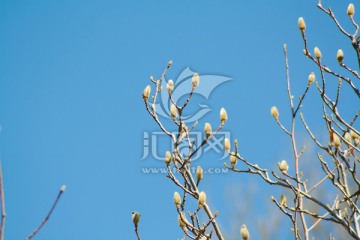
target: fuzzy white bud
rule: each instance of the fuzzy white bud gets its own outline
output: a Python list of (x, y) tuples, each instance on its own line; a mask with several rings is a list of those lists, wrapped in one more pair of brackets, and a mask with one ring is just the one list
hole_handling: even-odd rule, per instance
[(273, 118), (278, 119), (279, 115), (279, 112), (276, 106), (272, 106), (274, 107), (271, 107), (271, 114)]
[(144, 100), (148, 100), (151, 90), (151, 88), (149, 84), (143, 91), (142, 96)]
[(198, 166), (196, 170), (196, 178), (198, 182), (203, 178), (203, 170), (201, 166)]
[(343, 49), (339, 49), (337, 52), (337, 56), (336, 57), (338, 62), (341, 63), (342, 63), (344, 58), (344, 54), (342, 50)]
[(287, 160), (282, 160), (280, 164), (280, 162), (278, 162), (278, 166), (281, 172), (286, 173), (289, 167), (286, 161)]
[(242, 236), (243, 240), (249, 240), (250, 236), (250, 234), (245, 224), (244, 223), (241, 227), (240, 234)]
[(220, 113), (220, 120), (221, 124), (224, 124), (227, 120), (228, 118), (226, 110), (223, 108), (221, 108)]
[(206, 200), (206, 196), (205, 192), (201, 191), (203, 192), (200, 192), (198, 202), (199, 209), (200, 208), (205, 204)]
[(280, 199), (280, 205), (285, 206), (287, 206), (287, 199), (285, 195), (283, 194), (281, 194)]
[(232, 167), (236, 167), (235, 166), (237, 162), (237, 159), (234, 152), (232, 152), (230, 156), (230, 165), (231, 163)]
[(60, 192), (65, 192), (66, 188), (66, 185), (62, 185), (60, 189)]
[(352, 4), (351, 2), (348, 6), (347, 11), (347, 15), (351, 18), (354, 16), (355, 10), (353, 2)]
[(320, 61), (322, 57), (322, 54), (319, 48), (317, 47), (314, 48), (314, 52), (315, 58), (319, 61)]
[(348, 132), (346, 132), (344, 136), (345, 140), (349, 143), (351, 144), (352, 143), (351, 138), (351, 134)]
[(228, 138), (224, 138), (224, 148), (225, 152), (229, 153), (230, 151), (230, 146), (231, 148), (230, 144), (230, 140)]
[(174, 192), (174, 202), (177, 208), (179, 208), (181, 203), (181, 198), (179, 193), (178, 192)]
[(173, 80), (169, 80), (167, 84), (167, 90), (169, 94), (171, 94), (174, 88), (174, 85)]
[(311, 85), (315, 80), (316, 79), (315, 76), (314, 72), (311, 72), (308, 77), (308, 85)]
[(305, 31), (306, 27), (306, 25), (304, 20), (301, 16), (298, 20), (298, 27), (302, 32)]
[(173, 120), (175, 120), (177, 116), (178, 112), (177, 113), (177, 108), (176, 107), (173, 103), (170, 108), (170, 113)]
[(198, 73), (194, 73), (194, 75), (192, 77), (192, 87), (195, 88), (199, 85), (200, 79), (199, 74)]
[(334, 147), (339, 148), (341, 144), (341, 142), (339, 136), (335, 133), (333, 131), (332, 136), (332, 140), (331, 145), (336, 146)]
[(204, 129), (204, 133), (205, 133), (207, 139), (210, 138), (210, 137), (212, 133), (212, 128), (210, 124), (211, 123), (205, 123)]
[(164, 157), (164, 161), (168, 166), (170, 164), (171, 160), (171, 153), (168, 151), (166, 151), (165, 158)]

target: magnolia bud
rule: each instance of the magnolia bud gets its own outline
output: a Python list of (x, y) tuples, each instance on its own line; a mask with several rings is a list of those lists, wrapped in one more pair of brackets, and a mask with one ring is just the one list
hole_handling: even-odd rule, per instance
[(172, 64), (173, 62), (171, 59), (168, 63), (169, 68)]
[(284, 160), (282, 160), (280, 164), (278, 161), (278, 166), (281, 172), (286, 173), (289, 167), (288, 166), (287, 162)]
[(333, 137), (332, 135), (332, 140), (331, 145), (336, 146), (334, 147), (339, 148), (341, 144), (340, 139), (336, 133), (332, 133)]
[(166, 151), (165, 158), (164, 160), (167, 165), (169, 165), (171, 161), (171, 153), (168, 151)]
[(244, 223), (241, 227), (240, 234), (242, 236), (243, 240), (249, 240), (250, 236), (249, 232), (245, 224)]
[(170, 113), (173, 120), (175, 120), (177, 116), (177, 109), (175, 105), (173, 103), (170, 108)]
[(167, 84), (167, 90), (169, 94), (171, 94), (174, 88), (174, 85), (173, 80), (169, 80)]
[(237, 162), (237, 159), (235, 155), (236, 154), (232, 152), (230, 156), (230, 165), (231, 163), (232, 167), (236, 167), (235, 166)]
[(220, 113), (220, 120), (221, 124), (224, 124), (227, 120), (228, 116), (227, 118), (227, 113), (225, 109), (223, 108), (221, 108)]
[(140, 215), (141, 217), (140, 213), (136, 212), (132, 212), (132, 219), (135, 226), (137, 226), (140, 220)]
[(181, 212), (178, 217), (178, 223), (181, 228), (187, 230), (186, 228), (187, 224), (188, 226), (192, 226), (188, 221), (186, 218), (185, 214), (182, 212)]
[(348, 6), (347, 10), (347, 14), (351, 19), (353, 17), (355, 10), (353, 3), (350, 3)]
[(224, 138), (224, 148), (225, 152), (229, 153), (230, 151), (230, 140), (228, 138)]
[(178, 192), (174, 192), (174, 202), (177, 208), (179, 208), (181, 203), (181, 198), (179, 193)]
[(346, 132), (344, 137), (347, 142), (351, 144), (351, 136), (349, 132)]
[(210, 124), (211, 123), (205, 123), (204, 129), (204, 133), (205, 133), (207, 139), (210, 138), (210, 137), (212, 133), (212, 128)]
[(342, 62), (344, 58), (344, 54), (342, 50), (343, 49), (339, 49), (337, 52), (337, 60), (339, 63), (343, 63)]
[(285, 195), (283, 194), (281, 194), (280, 199), (280, 205), (285, 206), (287, 206), (287, 199)]
[(305, 31), (306, 27), (306, 25), (304, 20), (301, 16), (298, 20), (298, 27), (302, 32)]
[(192, 78), (192, 87), (195, 88), (199, 85), (200, 79), (199, 75), (197, 74), (199, 73), (195, 73)]
[(322, 57), (322, 55), (320, 49), (317, 47), (315, 47), (314, 50), (314, 54), (317, 60), (320, 61)]
[(151, 90), (151, 87), (148, 85), (143, 91), (142, 96), (144, 100), (148, 100)]
[(201, 182), (200, 181), (203, 177), (203, 170), (201, 166), (198, 166), (196, 170), (196, 176), (197, 182)]
[(62, 185), (60, 189), (60, 192), (65, 192), (66, 188), (66, 185)]
[(315, 80), (315, 76), (314, 72), (311, 72), (308, 77), (308, 85), (311, 85)]
[(273, 106), (271, 109), (271, 114), (273, 118), (278, 119), (279, 115), (279, 112), (276, 106)]
[(205, 204), (206, 200), (206, 196), (205, 192), (201, 191), (203, 192), (200, 192), (198, 202), (199, 209), (200, 208)]

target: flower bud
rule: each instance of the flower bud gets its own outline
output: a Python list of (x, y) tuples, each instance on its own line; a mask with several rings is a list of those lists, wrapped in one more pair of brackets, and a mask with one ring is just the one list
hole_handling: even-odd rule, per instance
[(177, 208), (179, 208), (181, 203), (181, 198), (179, 193), (178, 192), (174, 192), (174, 202)]
[(250, 236), (249, 232), (245, 224), (244, 223), (241, 227), (240, 234), (242, 236), (243, 240), (249, 240)]
[(169, 165), (171, 161), (171, 153), (168, 151), (167, 150), (165, 156), (164, 160), (167, 166), (168, 165)]
[(196, 176), (197, 182), (201, 182), (200, 181), (203, 177), (203, 170), (201, 166), (198, 166), (196, 170)]
[(200, 208), (205, 204), (206, 200), (206, 196), (205, 192), (201, 191), (203, 192), (200, 192), (198, 202), (199, 209)]
[(204, 133), (205, 133), (207, 139), (210, 138), (210, 137), (212, 133), (212, 128), (210, 124), (211, 123), (205, 123), (204, 129)]
[(355, 10), (353, 3), (350, 3), (348, 6), (347, 10), (347, 14), (351, 19), (353, 17)]
[(173, 120), (175, 120), (177, 116), (177, 109), (175, 105), (173, 103), (170, 108), (170, 113)]
[(143, 91), (142, 96), (144, 100), (148, 100), (151, 90), (151, 87), (148, 85)]
[(60, 189), (60, 192), (65, 192), (66, 188), (66, 185), (62, 185)]
[(287, 206), (287, 199), (285, 195), (283, 194), (281, 194), (280, 199), (280, 205), (285, 206)]
[(311, 72), (308, 77), (308, 85), (311, 85), (315, 80), (315, 76), (314, 72)]
[(286, 160), (282, 160), (280, 164), (280, 162), (278, 162), (278, 166), (281, 172), (286, 173), (288, 169), (289, 168), (287, 163)]
[(172, 64), (173, 62), (171, 59), (168, 63), (169, 68)]
[(220, 120), (221, 124), (224, 124), (227, 120), (228, 116), (227, 118), (227, 113), (225, 109), (223, 108), (221, 108), (220, 113)]
[(298, 20), (298, 27), (302, 32), (305, 31), (306, 27), (306, 25), (304, 20), (301, 16)]
[(320, 61), (322, 57), (322, 55), (320, 49), (317, 47), (315, 47), (314, 50), (314, 54), (317, 60)]
[(232, 152), (230, 156), (230, 165), (231, 163), (232, 167), (236, 167), (235, 166), (237, 162), (237, 159), (234, 152)]
[(344, 137), (346, 141), (350, 144), (352, 143), (351, 138), (351, 136), (349, 132), (346, 132)]
[(344, 54), (342, 50), (343, 49), (339, 49), (337, 52), (337, 61), (340, 63), (342, 63), (344, 58)]
[(224, 138), (224, 148), (225, 152), (229, 153), (230, 151), (230, 140), (228, 138)]
[(332, 133), (332, 140), (331, 145), (336, 146), (334, 147), (339, 148), (341, 144), (340, 139), (336, 133), (332, 132), (331, 135)]
[(174, 88), (174, 85), (173, 80), (169, 80), (167, 84), (167, 90), (169, 94), (171, 94)]
[(279, 115), (279, 112), (276, 106), (273, 106), (271, 109), (271, 114), (273, 118), (278, 119)]
[(187, 231), (186, 227), (187, 225), (191, 226), (191, 225), (186, 218), (185, 214), (182, 211), (178, 216), (178, 222), (179, 226), (183, 229), (186, 229)]
[(199, 85), (200, 79), (199, 75), (197, 74), (199, 73), (195, 73), (192, 78), (192, 87), (195, 88)]

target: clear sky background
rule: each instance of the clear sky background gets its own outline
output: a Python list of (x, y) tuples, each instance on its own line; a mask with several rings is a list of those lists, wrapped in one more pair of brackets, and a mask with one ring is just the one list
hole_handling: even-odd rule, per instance
[[(241, 153), (248, 159), (266, 167), (276, 169), (278, 160), (291, 158), (288, 139), (280, 131), (270, 115), (270, 106), (277, 105), (284, 123), (288, 123), (289, 115), (282, 47), (285, 42), (288, 46), (291, 77), (295, 96), (299, 96), (307, 82), (308, 73), (318, 70), (302, 54), (302, 42), (296, 19), (302, 16), (306, 19), (310, 50), (319, 45), (329, 66), (338, 69), (335, 58), (337, 49), (344, 48), (346, 61), (356, 67), (355, 55), (347, 57), (352, 48), (347, 40), (338, 33), (330, 18), (316, 8), (317, 1), (264, 1), (256, 0), (226, 1), (146, 1), (142, 0), (128, 1), (48, 1), (0, 0), (0, 153), (4, 177), (7, 217), (5, 239), (23, 239), (39, 224), (50, 208), (62, 183), (68, 187), (52, 217), (36, 238), (52, 240), (69, 239), (135, 239), (131, 215), (134, 210), (141, 212), (140, 233), (143, 239), (177, 239), (183, 237), (177, 223), (177, 215), (173, 202), (173, 192), (179, 189), (163, 174), (144, 174), (143, 167), (164, 167), (163, 163), (150, 156), (143, 160), (143, 133), (159, 130), (144, 108), (141, 92), (149, 82), (149, 76), (159, 77), (169, 60), (174, 60), (167, 77), (174, 79), (188, 66), (197, 73), (229, 76), (232, 80), (217, 87), (207, 100), (198, 96), (192, 104), (208, 104), (213, 110), (200, 119), (199, 130), (203, 129), (204, 121), (217, 125), (220, 107), (225, 107), (230, 118), (224, 129), (231, 132), (231, 139), (238, 138)], [(259, 239), (258, 226), (268, 227), (269, 219), (275, 219), (284, 227), (273, 236), (284, 239), (290, 237), (289, 222), (285, 216), (276, 219), (280, 212), (271, 204), (270, 195), (280, 195), (279, 189), (265, 185), (257, 176), (229, 174), (207, 174), (200, 188), (207, 192), (210, 208), (221, 210), (218, 220), (227, 239), (240, 239), (239, 230), (242, 223), (247, 225), (254, 239)], [(321, 107), (313, 87), (303, 110), (316, 134), (327, 135), (321, 127), (321, 118), (312, 117)], [(347, 1), (323, 1), (324, 6), (330, 4), (346, 28), (353, 30), (346, 15)], [(196, 163), (206, 168), (223, 168), (221, 154), (209, 153)], [(300, 130), (299, 141), (304, 144), (309, 139)], [(169, 147), (162, 144), (158, 149), (162, 155)], [(345, 103), (344, 113), (352, 103)]]

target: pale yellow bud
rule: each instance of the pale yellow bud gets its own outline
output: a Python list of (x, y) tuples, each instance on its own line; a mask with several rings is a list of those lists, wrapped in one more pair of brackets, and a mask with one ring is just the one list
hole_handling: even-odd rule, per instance
[(276, 106), (273, 106), (271, 109), (271, 114), (273, 118), (278, 119), (279, 115), (279, 112)]
[(66, 188), (66, 185), (62, 185), (60, 189), (60, 192), (65, 192)]
[(232, 152), (230, 156), (230, 165), (231, 163), (232, 167), (236, 167), (235, 166), (237, 162), (237, 159), (235, 155), (236, 154)]
[(287, 199), (285, 195), (283, 194), (281, 194), (280, 199), (280, 205), (285, 206), (287, 206)]
[(168, 151), (167, 150), (165, 156), (164, 160), (167, 165), (169, 165), (171, 161), (171, 153)]
[(314, 72), (311, 72), (308, 77), (308, 85), (311, 85), (315, 80), (315, 76)]
[(179, 208), (181, 203), (181, 198), (179, 193), (178, 192), (174, 192), (174, 202), (177, 208)]
[(183, 229), (186, 229), (186, 226), (192, 226), (188, 221), (186, 218), (185, 214), (182, 211), (178, 216), (178, 222), (179, 226)]
[(173, 120), (175, 120), (177, 116), (177, 112), (178, 114), (177, 109), (176, 107), (173, 103), (170, 108), (170, 113)]
[(348, 6), (347, 11), (347, 15), (351, 18), (352, 18), (355, 12), (355, 9), (353, 3), (350, 3)]
[(342, 63), (344, 58), (344, 54), (342, 50), (343, 49), (339, 49), (337, 52), (337, 57), (336, 57), (338, 62), (341, 63)]
[(151, 90), (151, 87), (148, 85), (143, 91), (142, 96), (144, 100), (148, 100)]
[(316, 59), (319, 61), (321, 60), (322, 56), (320, 49), (317, 47), (315, 47), (314, 50), (314, 54)]
[(351, 136), (353, 140), (358, 139), (360, 137), (355, 131), (351, 130), (350, 131), (350, 136)]
[(286, 160), (282, 160), (280, 164), (280, 162), (278, 162), (278, 166), (281, 172), (286, 173), (288, 169), (289, 168), (287, 163)]
[(229, 153), (230, 151), (230, 140), (228, 138), (224, 138), (224, 148), (225, 152)]
[(333, 133), (333, 139), (331, 144), (337, 148), (339, 148), (341, 144), (340, 139), (336, 133)]
[(196, 177), (198, 183), (203, 177), (203, 170), (201, 166), (198, 166), (196, 170)]
[(206, 196), (205, 192), (201, 191), (203, 192), (200, 192), (198, 202), (199, 209), (200, 208), (205, 204), (206, 200)]
[(243, 240), (249, 240), (250, 238), (250, 234), (245, 224), (244, 223), (241, 227), (240, 234), (242, 236)]
[(167, 90), (169, 94), (171, 94), (174, 88), (174, 85), (173, 80), (169, 80), (167, 84)]
[(192, 78), (192, 87), (195, 88), (199, 85), (200, 79), (199, 75), (197, 74), (199, 73), (195, 73)]
[(210, 124), (211, 123), (205, 123), (204, 129), (204, 133), (205, 133), (207, 139), (210, 138), (210, 137), (212, 133), (212, 128)]
[(173, 62), (171, 59), (168, 63), (169, 66), (171, 66)]
[(224, 124), (227, 120), (228, 118), (226, 110), (223, 108), (221, 108), (220, 113), (220, 120), (221, 124)]
[(351, 144), (352, 140), (351, 142), (351, 134), (348, 132), (346, 132), (344, 136), (345, 140), (349, 143)]
[(305, 31), (306, 27), (306, 25), (304, 20), (301, 16), (298, 20), (298, 27), (301, 31)]

